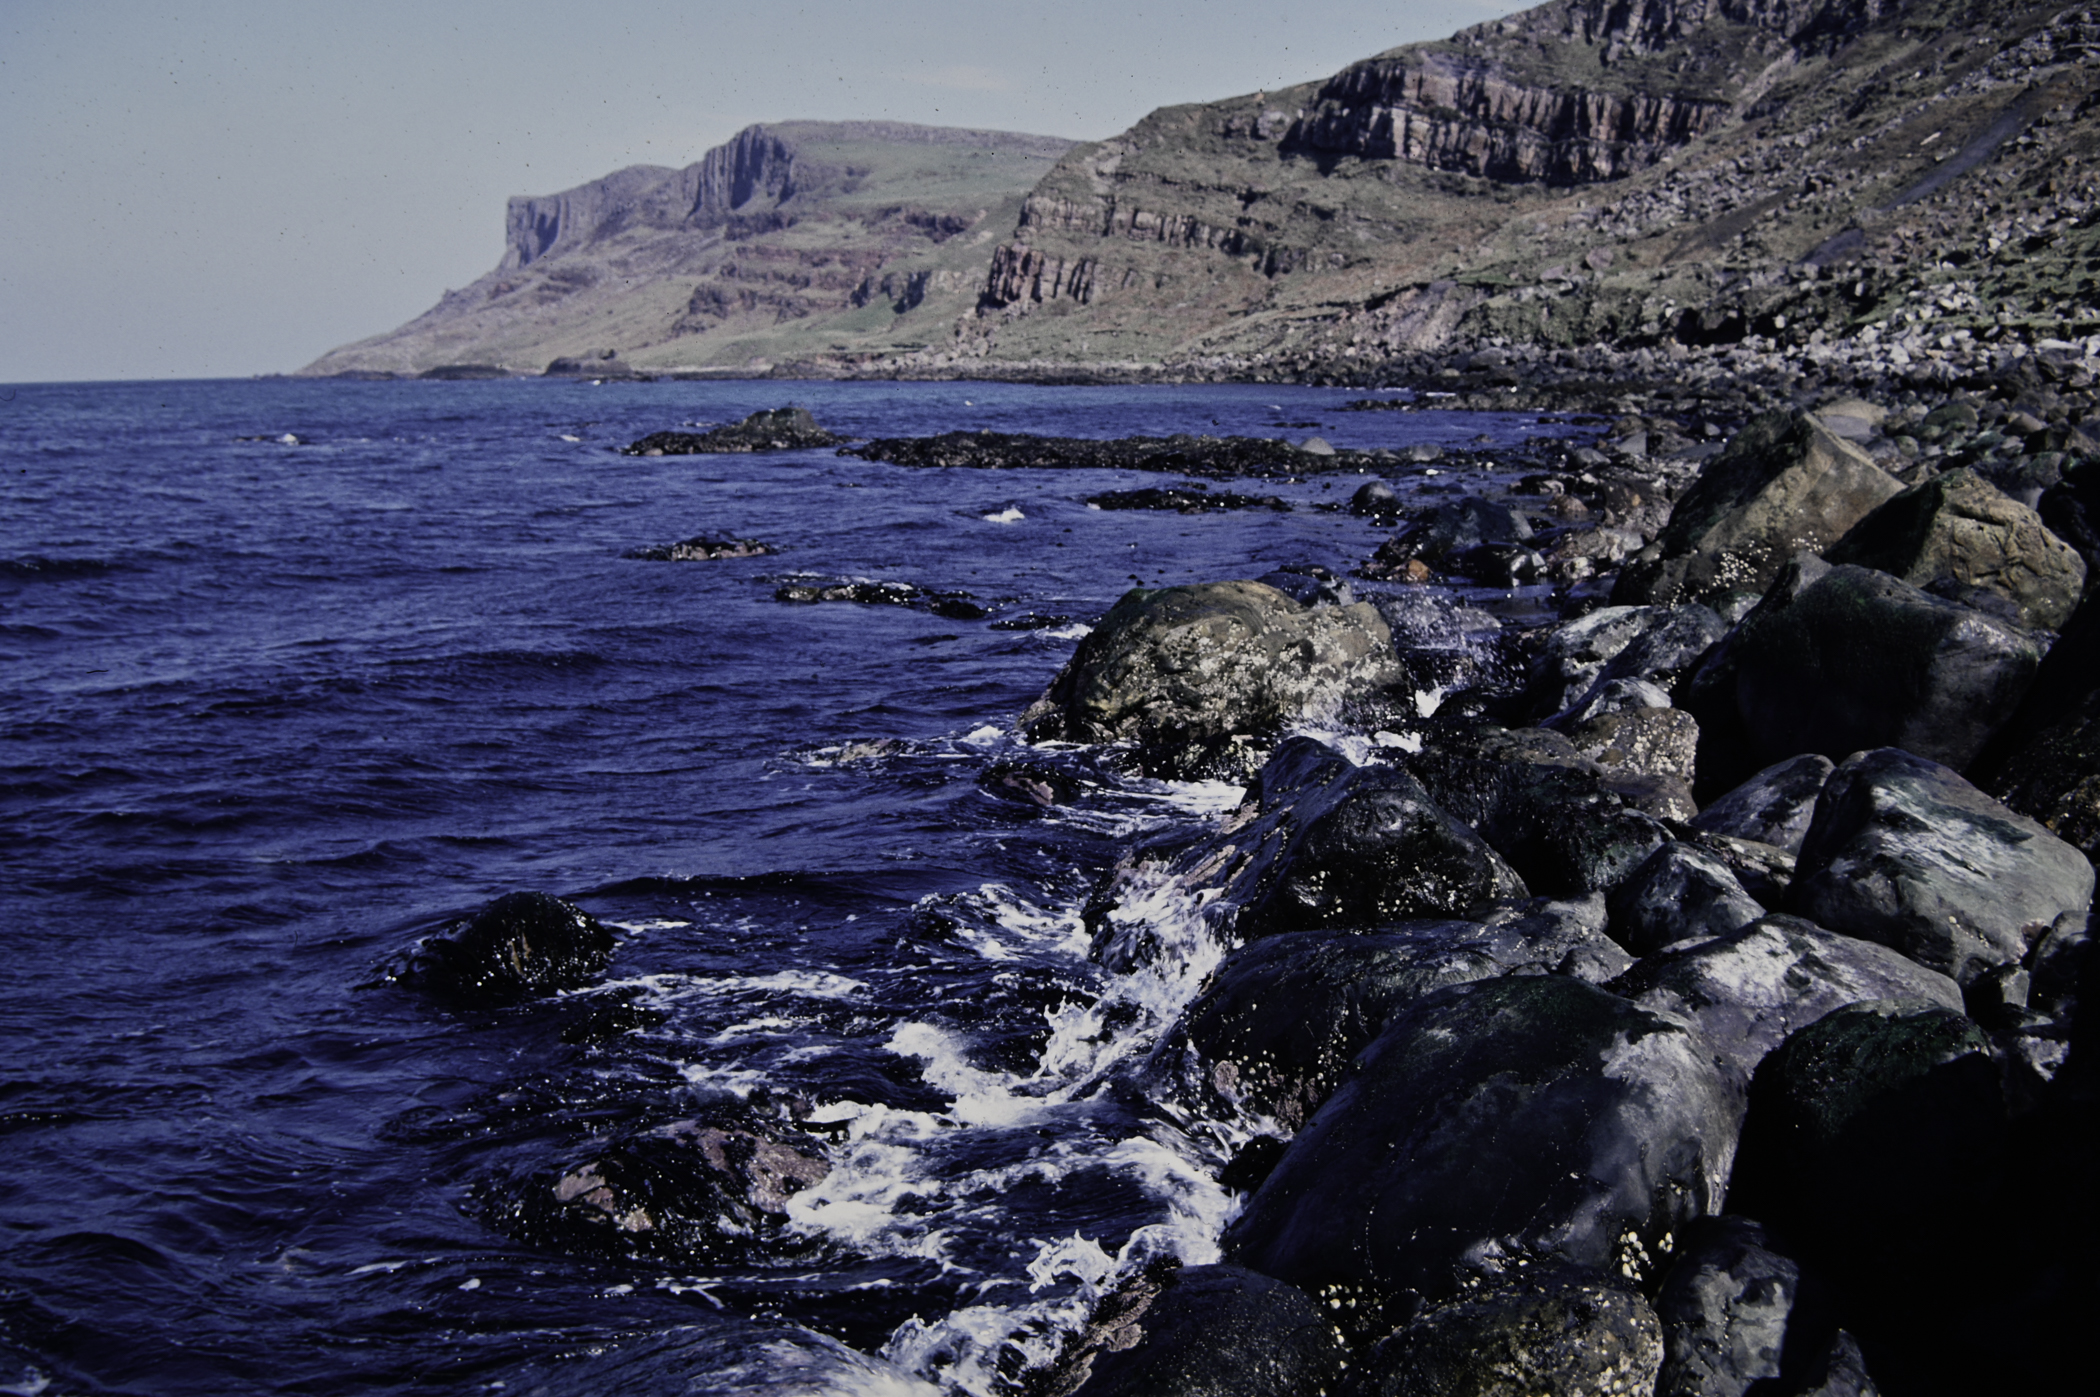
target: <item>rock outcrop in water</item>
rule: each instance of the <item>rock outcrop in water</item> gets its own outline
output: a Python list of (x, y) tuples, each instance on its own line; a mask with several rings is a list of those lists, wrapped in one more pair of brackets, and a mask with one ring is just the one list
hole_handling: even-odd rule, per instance
[(434, 995), (457, 1004), (475, 1007), (503, 1006), (589, 985), (608, 969), (614, 944), (611, 930), (573, 904), (544, 893), (521, 892), (505, 895), (423, 943), (411, 967), (410, 978)]
[(727, 454), (822, 448), (839, 445), (845, 439), (821, 427), (806, 408), (784, 407), (754, 412), (737, 424), (716, 427), (700, 433), (668, 431), (653, 433), (622, 448), (621, 454), (632, 456)]

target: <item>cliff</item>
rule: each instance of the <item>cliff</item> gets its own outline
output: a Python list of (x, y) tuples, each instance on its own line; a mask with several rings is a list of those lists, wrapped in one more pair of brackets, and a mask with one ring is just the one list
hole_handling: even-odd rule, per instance
[(816, 354), (864, 357), (906, 352), (950, 339), (952, 322), (974, 303), (993, 240), (1016, 221), (1022, 196), (1070, 145), (1056, 138), (880, 122), (795, 123), (750, 127), (684, 169), (637, 165), (558, 194), (511, 199), (506, 216), (506, 250), (496, 269), (397, 330), (332, 351), (302, 372), (416, 372), (477, 363), (537, 374), (558, 358), (616, 363), (639, 370), (738, 368)]
[(2090, 272), (2099, 29), (2089, 7), (2000, 0), (1559, 0), (1518, 15), (1365, 59), (1316, 84), (1157, 111), (1118, 137), (1073, 148), (1027, 197), (1011, 234), (989, 253), (976, 312), (958, 325), (957, 357), (984, 363), (1137, 361), (1200, 374), (1333, 372), (1411, 352), (1454, 353), (1487, 345), (1651, 347), (1739, 345), (1801, 351), (1890, 338), (1927, 319), (1943, 334), (2043, 337), (2100, 333)]

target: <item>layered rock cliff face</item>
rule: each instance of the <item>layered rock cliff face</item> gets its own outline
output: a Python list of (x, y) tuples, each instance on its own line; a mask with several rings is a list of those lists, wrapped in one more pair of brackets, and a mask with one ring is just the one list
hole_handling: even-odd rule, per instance
[(639, 165), (554, 195), (511, 199), (506, 218), (506, 252), (495, 270), (398, 330), (329, 353), (305, 372), (420, 372), (463, 364), (490, 364), (536, 374), (557, 358), (650, 370), (739, 368), (814, 355), (881, 356), (948, 340), (951, 323), (974, 302), (994, 238), (1015, 223), (1023, 196), (1070, 143), (1020, 134), (866, 122), (754, 125), (684, 169)]
[(2038, 338), (2100, 332), (2086, 256), (2091, 160), (2100, 130), (2100, 28), (2086, 5), (2010, 0), (1559, 0), (1518, 15), (1369, 58), (1319, 83), (1155, 112), (1123, 135), (1073, 149), (1028, 196), (1012, 234), (989, 255), (976, 314), (960, 324), (952, 356), (989, 362), (1157, 362), (1195, 373), (1296, 372), (1410, 351), (1456, 352), (1490, 345), (1798, 348), (1807, 353), (1932, 322), (1939, 333)]

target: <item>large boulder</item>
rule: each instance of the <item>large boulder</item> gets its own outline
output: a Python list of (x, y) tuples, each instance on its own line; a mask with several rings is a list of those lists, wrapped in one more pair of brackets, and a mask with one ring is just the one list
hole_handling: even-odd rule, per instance
[(1614, 940), (1637, 956), (1646, 956), (1682, 941), (1727, 935), (1765, 916), (1765, 907), (1747, 892), (1731, 867), (1713, 852), (1672, 840), (1649, 856), (1609, 894), (1610, 930)]
[(1564, 1271), (1491, 1287), (1427, 1308), (1368, 1352), (1354, 1391), (1364, 1397), (1523, 1397), (1530, 1393), (1556, 1397), (1610, 1397), (1650, 1391), (1663, 1358), (1662, 1332), (1657, 1316), (1643, 1297), (1595, 1276)]
[(1381, 580), (1408, 577), (1408, 564), (1418, 559), (1441, 570), (1475, 574), (1493, 567), (1497, 549), (1505, 550), (1504, 557), (1525, 551), (1515, 547), (1530, 539), (1533, 532), (1526, 518), (1512, 507), (1477, 497), (1468, 497), (1428, 510), (1409, 528), (1386, 542), (1360, 570), (1368, 579)]
[(1695, 830), (1760, 842), (1797, 854), (1809, 827), (1816, 802), (1835, 764), (1820, 753), (1805, 753), (1768, 766), (1728, 793), (1710, 802), (1690, 823)]
[(1576, 896), (1615, 886), (1669, 836), (1665, 825), (1620, 794), (1602, 768), (1582, 755), (1563, 735), (1540, 729), (1483, 729), (1441, 742), (1408, 759), (1408, 765), (1439, 806), (1474, 828), (1506, 860), (1534, 893), (1547, 896)]
[(1155, 774), (1185, 778), (1244, 770), (1250, 764), (1233, 750), (1261, 746), (1294, 721), (1333, 715), (1344, 700), (1400, 678), (1387, 625), (1371, 605), (1307, 607), (1274, 588), (1247, 580), (1129, 591), (1097, 624), (1040, 700), (1021, 717), (1020, 727), (1030, 738), (1136, 743), (1142, 763)]
[(1654, 1390), (1655, 1397), (1748, 1397), (1778, 1390), (1809, 1397), (1865, 1397), (1878, 1391), (1864, 1372), (1855, 1340), (1836, 1326), (1828, 1297), (1812, 1277), (1804, 1278), (1798, 1264), (1780, 1251), (1761, 1225), (1747, 1218), (1728, 1215), (1697, 1220), (1686, 1232), (1655, 1301), (1665, 1352)]
[(1443, 987), (1399, 1012), (1359, 1061), (1359, 1070), (1306, 1125), (1224, 1236), (1229, 1253), (1243, 1263), (1373, 1315), (1412, 1295), (1442, 1298), (1468, 1277), (1505, 1275), (1542, 1261), (1619, 1274), (1641, 1284), (1669, 1235), (1718, 1204), (1735, 1148), (1741, 1101), (1695, 1030), (1572, 977), (1524, 976)]
[(2075, 550), (2047, 530), (2034, 510), (2011, 499), (1969, 469), (1955, 469), (1904, 490), (1869, 513), (1823, 554), (1832, 564), (1853, 564), (1886, 572), (1923, 589), (1941, 578), (1992, 592), (2017, 606), (2021, 625), (2057, 630), (2079, 602), (2086, 575), (2085, 563)]
[(611, 930), (574, 904), (540, 892), (517, 892), (500, 897), (424, 942), (411, 966), (411, 979), (436, 996), (462, 1006), (495, 1008), (590, 985), (608, 968), (615, 943)]
[(1370, 931), (1328, 931), (1267, 938), (1231, 953), (1165, 1039), (1163, 1054), (1209, 1101), (1271, 1118), (1288, 1131), (1300, 1127), (1346, 1076), (1352, 1059), (1377, 1037), (1393, 1014), (1436, 988), (1509, 974), (1566, 974), (1601, 982), (1624, 972), (1633, 962), (1602, 934), (1601, 897), (1575, 902), (1532, 901), (1499, 909), (1481, 921), (1419, 920), (1395, 923)]
[(1759, 1062), (1793, 1032), (1846, 1005), (1871, 1000), (1902, 998), (1964, 1012), (1963, 992), (1953, 980), (1879, 944), (1832, 933), (1796, 917), (1775, 914), (1699, 944), (1641, 960), (1607, 987), (1643, 1006), (1688, 1020), (1699, 1029), (1731, 1071), (1746, 1084)]
[(1822, 792), (1789, 892), (1789, 909), (1833, 931), (1884, 944), (1967, 985), (1996, 966), (2018, 963), (2060, 915), (2089, 907), (2095, 886), (2094, 868), (2081, 853), (2032, 820), (2000, 805), (1947, 768), (1900, 750), (1885, 748), (1856, 755), (1837, 767)]
[(2100, 860), (2100, 591), (2096, 591), (2078, 610), (2043, 663), (2024, 702), (1975, 765), (1977, 783), (2084, 852), (2089, 859)]
[(1930, 595), (1886, 574), (1802, 557), (1787, 565), (1764, 598), (1701, 669), (1685, 699), (1709, 740), (1699, 751), (1701, 773), (1752, 763), (1758, 767), (1809, 751), (1835, 760), (1868, 747), (1897, 746), (1958, 768), (1968, 765), (2032, 683), (2044, 649), (2025, 631), (1965, 606)]
[(1028, 1390), (1034, 1397), (1289, 1397), (1339, 1389), (1348, 1356), (1334, 1325), (1302, 1290), (1234, 1265), (1208, 1265), (1174, 1269), (1163, 1266), (1141, 1272), (1105, 1299), (1048, 1372), (1033, 1375)]
[(1617, 605), (1695, 601), (1722, 607), (1738, 596), (1762, 594), (1794, 554), (1822, 551), (1902, 487), (1858, 448), (1836, 436), (1810, 415), (1775, 412), (1754, 419), (1711, 461), (1678, 500), (1661, 535), (1624, 567), (1611, 597)]

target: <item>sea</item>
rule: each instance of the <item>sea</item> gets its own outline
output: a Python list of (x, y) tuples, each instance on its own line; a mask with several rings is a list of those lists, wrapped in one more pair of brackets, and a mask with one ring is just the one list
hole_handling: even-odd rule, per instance
[[(1359, 564), (1390, 532), (1342, 507), (1367, 475), (1288, 474), (1304, 436), (1354, 448), (1463, 447), (1475, 476), (1578, 428), (1521, 414), (1343, 411), (1366, 391), (1274, 385), (1090, 387), (968, 383), (266, 380), (0, 386), (0, 1239), (0, 1394), (995, 1394), (1015, 1392), (1123, 1275), (1161, 1258), (1208, 1263), (1239, 1200), (1216, 1175), (1263, 1121), (1204, 1118), (1146, 1072), (1164, 1031), (1228, 947), (1171, 893), (1124, 910), (1175, 952), (1127, 975), (1094, 964), (1081, 911), (1095, 882), (1133, 843), (1231, 810), (1238, 786), (1147, 780), (1114, 752), (1020, 741), (1012, 724), (1126, 589)], [(608, 1146), (733, 1097), (822, 1137), (831, 1167), (741, 1254), (690, 1259), (520, 1240), (514, 1203)], [(636, 459), (616, 449), (641, 436), (789, 405), (854, 438), (983, 429), (1105, 438), (1190, 432), (1278, 439), (1279, 478), (1211, 487), (1278, 496), (1292, 507), (1197, 514), (1090, 508), (1087, 496), (1181, 480), (1119, 471), (913, 469), (818, 451)], [(611, 971), (598, 986), (499, 1011), (439, 1003), (400, 973), (421, 940), (519, 889), (565, 897), (618, 930)], [(1015, 760), (1070, 772), (1076, 797), (1045, 808), (984, 777)], [(625, 556), (697, 535), (764, 540), (775, 554), (672, 563)], [(902, 603), (781, 601), (785, 585), (888, 582)], [(1410, 499), (1461, 488), (1458, 469), (1414, 464), (1387, 473)]]

